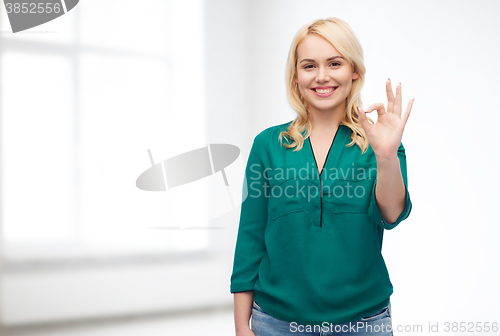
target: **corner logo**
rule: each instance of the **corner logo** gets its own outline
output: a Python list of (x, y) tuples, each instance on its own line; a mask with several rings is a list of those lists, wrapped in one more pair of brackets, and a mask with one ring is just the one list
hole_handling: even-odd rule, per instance
[(13, 33), (14, 33), (35, 27), (55, 19), (65, 14), (75, 7), (80, 0), (4, 0), (4, 3)]

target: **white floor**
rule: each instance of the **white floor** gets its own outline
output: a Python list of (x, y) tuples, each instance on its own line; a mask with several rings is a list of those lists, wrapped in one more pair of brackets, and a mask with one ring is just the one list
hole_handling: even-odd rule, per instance
[(56, 325), (33, 327), (20, 327), (0, 330), (0, 336), (178, 336), (197, 336), (201, 335), (206, 336), (234, 336), (234, 324), (232, 307), (187, 314), (178, 314), (169, 316), (139, 317), (117, 319), (83, 323), (84, 322), (67, 323), (63, 325)]

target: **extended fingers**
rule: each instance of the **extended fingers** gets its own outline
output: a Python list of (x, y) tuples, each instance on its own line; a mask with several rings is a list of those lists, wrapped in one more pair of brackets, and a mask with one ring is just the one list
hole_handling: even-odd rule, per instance
[(400, 117), (401, 117), (402, 107), (402, 102), (401, 83), (399, 83), (396, 87), (396, 95), (395, 99), (394, 110), (393, 112)]
[(388, 112), (392, 112), (394, 104), (394, 97), (393, 93), (392, 86), (390, 79), (389, 78), (386, 82), (386, 90), (388, 102), (387, 106), (387, 110)]
[(404, 115), (402, 119), (403, 119), (403, 125), (406, 125), (408, 119), (414, 102), (415, 98), (412, 98), (409, 102), (406, 110)]

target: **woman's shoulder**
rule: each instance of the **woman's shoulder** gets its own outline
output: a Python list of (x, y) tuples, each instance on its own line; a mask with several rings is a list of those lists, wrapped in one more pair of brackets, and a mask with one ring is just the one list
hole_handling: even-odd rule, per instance
[(283, 131), (287, 131), (289, 126), (293, 121), (294, 120), (284, 123), (280, 124), (271, 126), (263, 130), (255, 136), (255, 140), (260, 139), (265, 139), (269, 140), (271, 138), (278, 137), (281, 132)]

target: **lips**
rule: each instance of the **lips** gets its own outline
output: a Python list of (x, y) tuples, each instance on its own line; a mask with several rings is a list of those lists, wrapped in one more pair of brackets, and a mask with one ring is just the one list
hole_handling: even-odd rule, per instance
[(338, 86), (334, 87), (335, 86), (321, 86), (323, 87), (319, 87), (311, 88), (311, 90), (319, 97), (328, 97), (330, 96), (337, 90)]
[(312, 90), (319, 93), (324, 94), (326, 94), (334, 91), (339, 87), (337, 86), (324, 86), (320, 87), (316, 87), (311, 89)]

